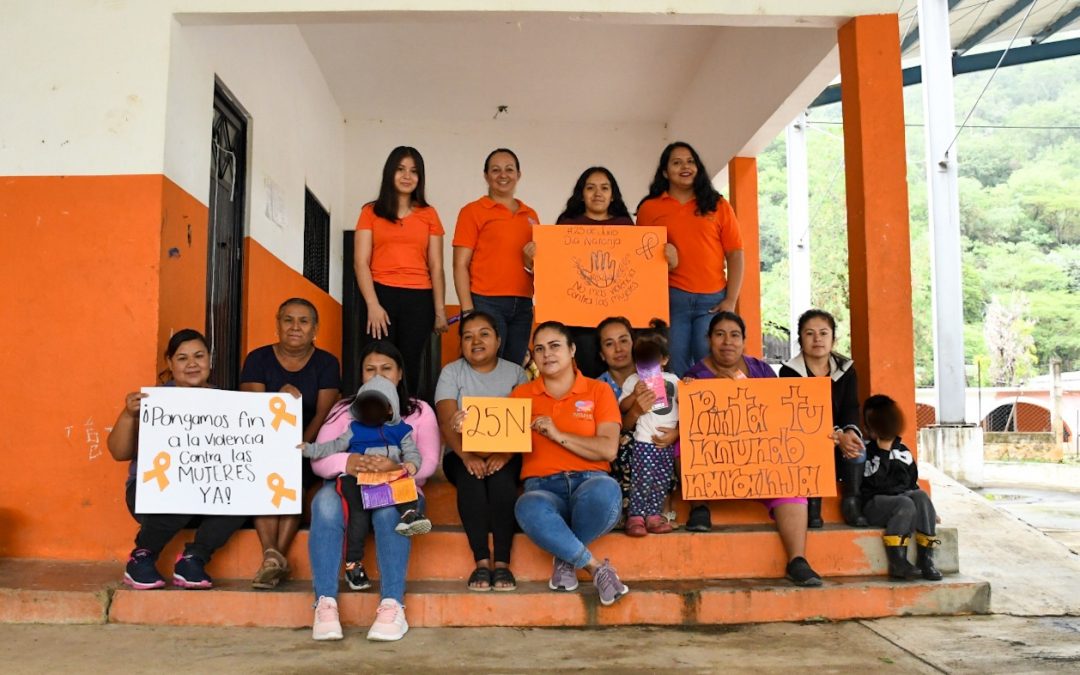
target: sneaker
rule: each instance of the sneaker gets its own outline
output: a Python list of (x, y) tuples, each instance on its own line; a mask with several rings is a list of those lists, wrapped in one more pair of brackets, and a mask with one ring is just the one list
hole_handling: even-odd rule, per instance
[(362, 591), (370, 588), (372, 584), (364, 569), (362, 562), (347, 562), (345, 568), (345, 578), (350, 588), (355, 591)]
[(641, 516), (629, 516), (626, 521), (625, 530), (626, 535), (633, 537), (643, 537), (647, 535), (647, 533), (645, 518)]
[(549, 589), (556, 591), (573, 591), (577, 589), (579, 584), (576, 573), (575, 567), (571, 564), (555, 558), (553, 572), (549, 582)]
[(136, 590), (146, 590), (164, 587), (166, 583), (156, 569), (154, 557), (149, 549), (139, 548), (131, 552), (122, 582)]
[(183, 553), (178, 556), (174, 568), (173, 585), (187, 589), (207, 589), (212, 588), (212, 580), (204, 569), (205, 562), (193, 554)]
[(609, 560), (605, 559), (601, 565), (593, 573), (593, 582), (599, 594), (601, 605), (610, 606), (617, 600), (629, 592), (629, 588), (622, 583), (615, 570), (610, 564)]
[(810, 587), (813, 586), (821, 586), (823, 582), (819, 575), (813, 570), (806, 559), (800, 556), (793, 559), (789, 562), (786, 568), (786, 578), (790, 580), (798, 586)]
[(410, 537), (416, 535), (425, 534), (431, 531), (431, 521), (415, 510), (409, 510), (402, 514), (399, 522), (395, 527), (395, 531), (402, 536)]
[(709, 532), (712, 530), (711, 513), (708, 506), (704, 505), (697, 505), (691, 509), (685, 530), (693, 532)]
[(376, 612), (376, 618), (367, 635), (367, 640), (380, 641), (393, 641), (400, 640), (409, 629), (405, 616), (404, 607), (394, 599), (387, 598), (381, 601)]
[(652, 515), (645, 518), (645, 527), (648, 533), (655, 534), (663, 534), (672, 532), (673, 529), (669, 521), (663, 515)]
[(333, 597), (320, 596), (316, 605), (312, 630), (312, 638), (317, 641), (336, 640), (341, 640), (343, 636), (342, 628), (340, 623), (337, 602)]

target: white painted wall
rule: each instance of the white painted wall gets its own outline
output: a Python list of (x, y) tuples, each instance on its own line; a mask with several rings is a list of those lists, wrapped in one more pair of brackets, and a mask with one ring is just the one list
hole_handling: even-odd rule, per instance
[(444, 243), (448, 304), (457, 304), (451, 276), (451, 242), (459, 208), (487, 193), (483, 175), (483, 162), (489, 151), (497, 147), (511, 147), (520, 158), (522, 173), (516, 196), (536, 210), (543, 223), (553, 223), (562, 210), (580, 173), (591, 165), (604, 165), (614, 173), (632, 214), (647, 189), (666, 139), (663, 124), (639, 123), (634, 125), (543, 123), (519, 123), (505, 118), (486, 122), (446, 124), (437, 120), (398, 122), (379, 120), (346, 123), (346, 227), (354, 227), (362, 205), (376, 197), (383, 165), (391, 149), (399, 144), (415, 146), (425, 158), (427, 199), (437, 209), (447, 232)]

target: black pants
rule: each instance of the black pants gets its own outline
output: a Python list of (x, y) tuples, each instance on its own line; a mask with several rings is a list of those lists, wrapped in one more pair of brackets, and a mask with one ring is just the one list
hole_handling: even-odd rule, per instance
[(595, 379), (607, 370), (607, 366), (601, 359), (599, 353), (599, 341), (595, 328), (572, 326), (570, 330), (576, 348), (575, 361), (581, 373), (587, 377)]
[[(346, 562), (358, 562), (363, 560), (366, 538), (371, 528), (371, 519), (370, 512), (363, 507), (361, 489), (355, 478), (347, 476), (340, 476), (337, 480), (337, 491), (344, 501), (344, 509), (346, 525)], [(396, 510), (402, 515), (410, 510), (418, 510), (418, 500), (395, 505)]]
[(204, 562), (209, 562), (214, 552), (225, 544), (234, 532), (242, 526), (248, 516), (203, 515), (183, 514), (135, 514), (136, 486), (133, 481), (126, 488), (126, 502), (130, 513), (140, 526), (135, 538), (135, 547), (149, 550), (155, 560), (164, 548), (180, 531), (198, 519), (194, 541), (186, 545), (185, 552), (193, 554)]
[(864, 504), (863, 513), (869, 523), (878, 527), (885, 527), (885, 536), (908, 536), (914, 531), (932, 536), (936, 534), (936, 512), (929, 496), (919, 488), (899, 495), (876, 495)]
[[(412, 289), (395, 287), (374, 283), (374, 287), (379, 303), (387, 313), (389, 321), (387, 341), (393, 343), (401, 352), (404, 360), (406, 384), (411, 395), (418, 395), (422, 357), (429, 338), (433, 332), (435, 315), (434, 300), (431, 289)], [(361, 314), (358, 325), (363, 336), (361, 348), (373, 339), (366, 333), (367, 313), (366, 303), (360, 302)]]
[[(521, 466), (521, 455), (514, 455), (506, 465), (493, 475), (480, 479), (469, 474), (461, 458), (455, 452), (447, 452), (443, 461), (443, 469), (448, 479), (457, 488), (457, 506), (475, 561), (493, 558), (494, 562), (509, 563), (513, 537), (516, 525), (514, 506), (518, 496), (518, 483)], [(488, 537), (490, 531), (494, 548), (494, 556), (489, 548)]]

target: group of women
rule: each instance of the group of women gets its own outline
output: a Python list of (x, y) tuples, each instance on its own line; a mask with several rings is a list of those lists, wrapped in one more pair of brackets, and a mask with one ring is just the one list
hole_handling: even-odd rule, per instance
[[(626, 319), (611, 316), (595, 328), (548, 322), (533, 329), (531, 227), (539, 222), (536, 212), (514, 197), (522, 169), (517, 156), (505, 147), (490, 152), (483, 165), (489, 193), (461, 209), (454, 234), (453, 276), (462, 311), (459, 327), (462, 356), (441, 370), (432, 407), (415, 396), (424, 344), (431, 333), (447, 331), (442, 255), (443, 226), (424, 196), (424, 162), (415, 148), (399, 147), (387, 159), (378, 198), (364, 207), (357, 226), (355, 266), (367, 316), (363, 322), (371, 339), (360, 352), (361, 382), (380, 374), (398, 388), (401, 418), (411, 426), (424, 462), (414, 478), (420, 490), (439, 465), (457, 489), (457, 505), (476, 565), (467, 582), (472, 591), (513, 591), (517, 583), (510, 569), (511, 543), (516, 526), (554, 558), (549, 587), (559, 592), (577, 589), (579, 569), (589, 575), (604, 606), (628, 592), (610, 561), (595, 558), (588, 545), (615, 526), (623, 512), (624, 490), (610, 472), (621, 448), (620, 436), (651, 403), (643, 398), (624, 413), (617, 402), (627, 378), (634, 374), (633, 330)], [(734, 309), (742, 278), (741, 238), (731, 206), (714, 190), (698, 154), (686, 143), (672, 143), (663, 152), (648, 194), (637, 209), (638, 224), (667, 227), (671, 309), (670, 366), (680, 377), (775, 377), (770, 366), (744, 353), (746, 326)], [(350, 398), (340, 400), (340, 369), (336, 357), (315, 347), (319, 315), (311, 302), (296, 297), (281, 304), (277, 316), (278, 342), (251, 352), (243, 367), (241, 390), (286, 392), (303, 397), (303, 441), (335, 439), (351, 421)], [(116, 460), (131, 460), (127, 505), (140, 526), (123, 581), (135, 588), (156, 588), (165, 584), (154, 563), (164, 547), (180, 529), (196, 522), (196, 536), (176, 561), (173, 583), (192, 589), (212, 586), (204, 566), (246, 518), (240, 517), (135, 514), (134, 472), (141, 393), (129, 394), (107, 443)], [(313, 636), (321, 640), (342, 638), (337, 606), (346, 518), (334, 481), (338, 476), (400, 468), (389, 458), (345, 452), (311, 462), (309, 477), (320, 486), (312, 499), (309, 547), (316, 600)], [(799, 322), (801, 354), (783, 367), (782, 375), (832, 377), (838, 456), (850, 464), (859, 461), (858, 404), (853, 419), (848, 409), (855, 387), (851, 362), (832, 353), (836, 322), (820, 311)], [(461, 446), (464, 396), (514, 396), (532, 400), (533, 451), (525, 455), (467, 453)], [(371, 511), (382, 597), (368, 639), (399, 640), (408, 629), (403, 604), (411, 540), (394, 532), (398, 513), (391, 507)], [(583, 172), (558, 223), (633, 224), (613, 175), (600, 166)], [(822, 583), (804, 556), (807, 526), (820, 526), (820, 510), (800, 497), (766, 501), (788, 555), (787, 577), (801, 586)], [(290, 573), (286, 556), (301, 522), (297, 516), (266, 516), (253, 519), (265, 555), (251, 583), (258, 588), (273, 588)], [(172, 336), (165, 353), (169, 386), (208, 387), (210, 350), (201, 334), (187, 329)], [(712, 528), (707, 504), (693, 507), (687, 529), (700, 531)], [(539, 374), (530, 382), (522, 368), (528, 354)], [(678, 436), (669, 428), (665, 445)]]

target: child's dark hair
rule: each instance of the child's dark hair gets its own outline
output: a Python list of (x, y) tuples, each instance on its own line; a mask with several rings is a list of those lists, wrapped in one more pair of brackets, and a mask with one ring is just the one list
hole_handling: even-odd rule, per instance
[(655, 364), (660, 363), (662, 359), (670, 356), (668, 341), (668, 326), (663, 320), (655, 318), (650, 321), (649, 327), (638, 331), (634, 341), (632, 354), (635, 363), (648, 364)]
[(875, 438), (884, 439), (893, 439), (899, 436), (903, 430), (905, 422), (903, 414), (896, 402), (888, 396), (879, 394), (870, 396), (863, 405), (863, 412), (864, 426)]

